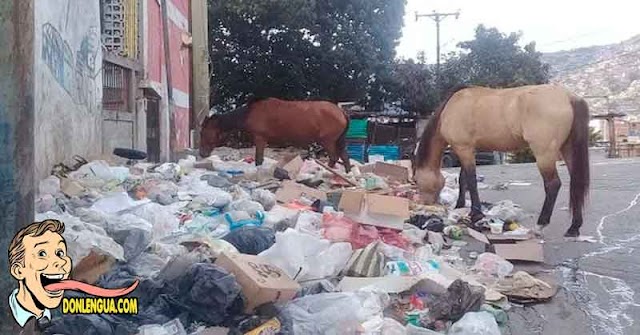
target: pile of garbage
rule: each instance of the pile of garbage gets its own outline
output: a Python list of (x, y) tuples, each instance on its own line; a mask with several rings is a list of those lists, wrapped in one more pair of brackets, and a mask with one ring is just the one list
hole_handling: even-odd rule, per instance
[[(296, 158), (279, 161), (267, 158), (259, 168), (233, 148), (217, 148), (208, 159), (198, 161), (192, 155), (175, 163), (139, 163), (132, 166), (111, 166), (104, 161), (91, 161), (64, 175), (51, 176), (40, 182), (36, 219), (59, 219), (67, 225), (64, 234), (74, 266), (72, 278), (108, 288), (124, 287), (139, 279), (139, 287), (128, 296), (139, 298), (137, 315), (55, 315), (45, 334), (331, 334), (460, 334), (497, 335), (508, 320), (506, 312), (515, 305), (549, 300), (558, 288), (515, 268), (511, 261), (541, 261), (541, 246), (523, 223), (529, 217), (512, 201), (484, 205), (486, 219), (473, 225), (468, 219), (468, 209), (451, 209), (457, 197), (457, 176), (448, 175), (440, 206), (419, 206), (416, 188), (410, 181), (411, 165), (405, 161), (357, 164), (348, 175), (340, 166), (333, 170), (319, 160)], [(473, 244), (481, 245), (480, 251), (464, 251)], [(68, 296), (79, 296), (74, 292), (64, 292)]]

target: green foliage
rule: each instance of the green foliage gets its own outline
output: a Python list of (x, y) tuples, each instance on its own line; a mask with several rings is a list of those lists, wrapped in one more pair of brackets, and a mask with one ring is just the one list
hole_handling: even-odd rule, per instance
[(451, 53), (445, 56), (438, 77), (435, 66), (427, 66), (422, 62), (406, 61), (402, 60), (397, 62), (394, 73), (394, 86), (389, 86), (395, 94), (396, 98), (402, 102), (405, 109), (426, 114), (433, 112), (446, 93), (452, 88), (461, 84), (486, 86), (491, 87), (512, 87), (524, 85), (547, 83), (549, 78), (549, 66), (541, 62), (541, 54), (535, 50), (535, 43), (531, 43), (522, 48), (519, 44), (521, 35), (516, 33), (504, 34), (494, 28), (489, 28), (481, 25), (476, 28), (475, 39), (459, 43), (460, 51)]
[(547, 83), (549, 78), (549, 65), (541, 62), (541, 54), (535, 50), (535, 41), (522, 48), (519, 44), (521, 33), (503, 34), (495, 28), (488, 28), (482, 25), (477, 27), (474, 40), (459, 43), (459, 47), (463, 50), (457, 57), (458, 64), (461, 68), (456, 75), (462, 74), (461, 81), (469, 84), (493, 87), (512, 87), (533, 84), (540, 84)]
[(435, 80), (435, 74), (430, 67), (425, 64), (423, 60), (419, 62), (415, 62), (412, 60), (397, 62), (394, 66), (392, 75), (394, 79), (393, 84), (396, 85), (387, 87), (396, 92), (396, 99), (401, 103), (401, 107), (405, 110), (422, 114), (428, 114), (439, 101), (438, 93), (434, 86)]
[(509, 162), (512, 163), (531, 163), (536, 162), (535, 156), (533, 154), (532, 150), (528, 147), (515, 152), (514, 152), (509, 155)]
[(390, 76), (397, 43), (400, 37), (403, 21), (405, 0), (209, 0), (209, 35), (212, 77), (212, 104), (227, 108), (233, 103), (241, 101), (249, 94), (294, 99), (316, 98), (337, 101), (353, 100), (372, 105), (380, 104), (388, 94), (386, 87), (391, 81)]
[(603, 137), (601, 132), (597, 130), (593, 127), (589, 127), (589, 146), (593, 146), (598, 142), (603, 140)]

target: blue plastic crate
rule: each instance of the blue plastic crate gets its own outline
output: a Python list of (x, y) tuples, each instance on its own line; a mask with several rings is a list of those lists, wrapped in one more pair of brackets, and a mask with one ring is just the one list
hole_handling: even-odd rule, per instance
[(382, 155), (385, 160), (400, 160), (400, 149), (398, 146), (386, 145), (369, 145), (368, 155)]
[(362, 163), (363, 162), (365, 161), (365, 145), (363, 144), (348, 143), (346, 147), (347, 152), (349, 156), (349, 157)]

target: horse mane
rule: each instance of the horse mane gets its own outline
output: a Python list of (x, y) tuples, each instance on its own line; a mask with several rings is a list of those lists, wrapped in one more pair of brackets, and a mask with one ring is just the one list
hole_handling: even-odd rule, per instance
[(415, 166), (420, 167), (424, 166), (432, 150), (430, 143), (431, 138), (436, 134), (442, 112), (453, 95), (462, 90), (471, 87), (468, 85), (458, 85), (449, 90), (442, 102), (437, 107), (424, 130), (420, 140), (418, 149), (415, 158), (416, 162)]

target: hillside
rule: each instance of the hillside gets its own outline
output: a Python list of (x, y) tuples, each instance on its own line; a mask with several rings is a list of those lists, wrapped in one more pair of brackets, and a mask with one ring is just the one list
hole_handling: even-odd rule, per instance
[[(582, 96), (609, 96), (611, 110), (640, 116), (640, 35), (616, 44), (589, 47), (544, 54), (542, 59), (551, 65), (552, 82), (560, 83)], [(605, 113), (607, 109), (606, 99), (598, 98), (588, 98), (589, 103), (594, 113)]]

